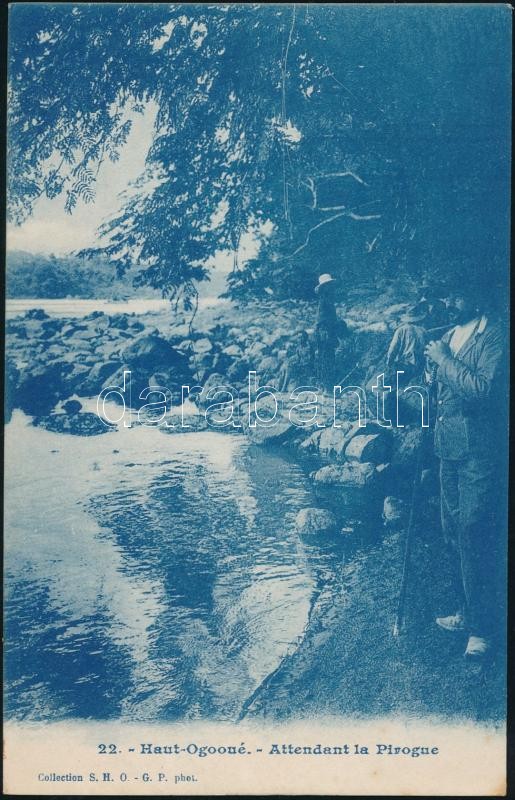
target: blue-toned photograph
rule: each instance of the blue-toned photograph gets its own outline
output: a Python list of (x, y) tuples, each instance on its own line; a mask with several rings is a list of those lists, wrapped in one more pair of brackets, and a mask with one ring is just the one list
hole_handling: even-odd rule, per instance
[(152, 3), (12, 3), (9, 12), (8, 66), (5, 461), (5, 719), (12, 723), (98, 722), (271, 724), (330, 718), (362, 720), (405, 719), (503, 727), (505, 721), (507, 560), (509, 260), (512, 8), (500, 4), (157, 4)]

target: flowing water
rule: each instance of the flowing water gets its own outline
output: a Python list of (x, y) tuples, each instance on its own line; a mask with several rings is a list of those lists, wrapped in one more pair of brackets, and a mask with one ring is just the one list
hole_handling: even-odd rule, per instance
[[(51, 316), (66, 317), (82, 317), (95, 311), (101, 311), (107, 314), (124, 313), (133, 313), (140, 314), (149, 313), (170, 312), (170, 301), (157, 298), (150, 299), (146, 298), (134, 298), (123, 301), (95, 299), (72, 298), (44, 299), (39, 298), (33, 299), (21, 299), (7, 298), (6, 303), (6, 318), (11, 319), (34, 309), (42, 309)], [(199, 298), (199, 308), (217, 306), (229, 302), (219, 298), (206, 296)]]
[(109, 718), (152, 719), (236, 719), (247, 700), (303, 638), (315, 603), (334, 590), (341, 578), (342, 551), (340, 540), (304, 541), (293, 529), (297, 510), (313, 504), (308, 481), (299, 467), (280, 456), (251, 447), (243, 437), (214, 432), (166, 434), (157, 429), (136, 427), (87, 438), (55, 434), (32, 426), (22, 412), (16, 412), (6, 429), (6, 531), (5, 554), (6, 586), (6, 713), (16, 719)]

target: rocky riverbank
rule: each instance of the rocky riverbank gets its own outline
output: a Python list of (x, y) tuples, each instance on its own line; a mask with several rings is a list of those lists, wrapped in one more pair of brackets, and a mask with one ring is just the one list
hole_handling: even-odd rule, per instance
[[(321, 393), (309, 414), (292, 418), (289, 391), (262, 398), (254, 406), (261, 422), (253, 427), (248, 413), (249, 371), (255, 371), (258, 386), (274, 386), (291, 353), (291, 343), (301, 331), (312, 329), (315, 312), (313, 304), (297, 302), (262, 302), (237, 307), (227, 303), (200, 311), (192, 327), (184, 314), (106, 314), (98, 311), (81, 318), (54, 318), (37, 308), (7, 322), (7, 416), (16, 406), (34, 418), (32, 423), (54, 431), (82, 435), (102, 434), (111, 430), (93, 413), (83, 411), (83, 399), (95, 397), (108, 386), (123, 386), (123, 370), (131, 370), (131, 404), (137, 408), (148, 402), (138, 397), (145, 388), (167, 387), (169, 404), (181, 402), (181, 387), (197, 385), (203, 389), (191, 395), (199, 413), (188, 420), (188, 430), (206, 428), (207, 408), (213, 399), (208, 392), (218, 386), (234, 386), (235, 421), (224, 429), (232, 430), (237, 421), (254, 444), (288, 448), (305, 463), (324, 502), (321, 508), (307, 509), (297, 523), (301, 533), (333, 529), (351, 531), (332, 507), (341, 507), (346, 497), (355, 506), (357, 495), (363, 495), (388, 525), (402, 522), (411, 484), (404, 479), (412, 470), (421, 435), (420, 424), (411, 414), (402, 428), (387, 429), (372, 418), (377, 398), (369, 392), (373, 379), (385, 369), (384, 358), (390, 338), (406, 303), (392, 303), (392, 293), (359, 298), (339, 311), (350, 329), (353, 345), (352, 384), (365, 388), (371, 413), (359, 425), (356, 393), (345, 393), (334, 405), (333, 398)], [(169, 417), (166, 433), (180, 430)], [(273, 425), (267, 423), (277, 410)]]
[[(266, 302), (237, 307), (227, 304), (200, 311), (191, 330), (186, 316), (158, 313), (140, 315), (92, 313), (85, 317), (60, 319), (36, 309), (7, 322), (7, 414), (17, 407), (32, 417), (33, 424), (54, 432), (88, 436), (110, 432), (96, 414), (84, 410), (105, 387), (123, 385), (123, 370), (131, 370), (133, 407), (139, 408), (138, 395), (143, 387), (168, 387), (171, 404), (181, 403), (181, 386), (198, 384), (204, 390), (192, 395), (187, 418), (188, 431), (208, 429), (209, 390), (217, 386), (235, 386), (234, 406), (237, 419), (253, 446), (281, 451), (301, 464), (312, 483), (311, 505), (298, 511), (295, 522), (298, 535), (311, 543), (337, 541), (343, 546), (342, 590), (321, 591), (302, 641), (247, 701), (241, 715), (285, 718), (289, 715), (379, 713), (387, 707), (399, 713), (446, 713), (452, 706), (456, 714), (482, 718), (502, 716), (502, 709), (493, 700), (501, 698), (502, 664), (472, 676), (462, 660), (463, 638), (450, 639), (433, 625), (434, 616), (453, 605), (449, 597), (450, 575), (439, 537), (424, 536), (437, 527), (438, 501), (436, 470), (428, 447), (413, 556), (414, 570), (408, 593), (408, 636), (396, 643), (391, 636), (417, 453), (421, 444), (420, 403), (403, 405), (403, 427), (387, 429), (368, 417), (365, 428), (358, 424), (356, 395), (342, 397), (335, 412), (333, 401), (321, 392), (312, 424), (293, 424), (288, 413), (292, 401), (285, 391), (258, 400), (255, 409), (263, 420), (279, 409), (273, 424), (249, 425), (247, 372), (255, 370), (259, 385), (275, 385), (296, 334), (311, 327), (316, 313), (312, 304)], [(370, 410), (376, 407), (370, 385), (385, 369), (384, 358), (389, 340), (406, 305), (385, 294), (368, 297), (340, 310), (352, 334), (355, 362), (351, 383), (364, 389)], [(172, 407), (163, 433), (180, 435), (182, 416)], [(232, 424), (217, 429), (235, 431)]]

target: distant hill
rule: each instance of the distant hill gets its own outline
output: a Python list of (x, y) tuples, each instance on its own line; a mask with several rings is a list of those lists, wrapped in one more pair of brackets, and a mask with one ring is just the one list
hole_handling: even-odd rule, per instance
[(136, 273), (136, 269), (130, 271), (121, 279), (117, 277), (113, 263), (100, 258), (84, 259), (73, 256), (60, 256), (36, 254), (21, 251), (12, 251), (7, 254), (6, 263), (6, 293), (8, 298), (19, 298), (54, 299), (72, 297), (87, 299), (94, 298), (120, 300), (136, 297), (158, 297), (161, 293), (148, 287), (133, 287), (133, 279)]
[[(126, 273), (122, 279), (118, 278), (113, 263), (98, 257), (90, 259), (84, 259), (70, 255), (60, 257), (52, 255), (35, 254), (20, 250), (8, 252), (6, 260), (6, 294), (9, 299), (55, 299), (71, 297), (86, 299), (102, 299), (123, 300), (135, 297), (144, 298), (154, 298), (162, 296), (160, 291), (147, 286), (137, 287), (133, 286), (133, 280), (139, 270), (135, 268)], [(211, 270), (210, 279), (199, 285), (199, 293), (201, 297), (217, 297), (226, 289), (225, 274), (217, 270)]]

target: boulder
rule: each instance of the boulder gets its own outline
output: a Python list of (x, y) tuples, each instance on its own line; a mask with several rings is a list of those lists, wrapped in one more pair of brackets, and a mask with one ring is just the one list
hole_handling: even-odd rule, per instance
[(144, 330), (145, 329), (145, 325), (140, 321), (136, 319), (131, 319), (128, 324), (131, 332), (140, 332)]
[(265, 348), (263, 344), (258, 340), (253, 342), (250, 346), (246, 348), (246, 358), (254, 363), (256, 363), (262, 359), (263, 353)]
[(203, 353), (194, 355), (192, 354), (189, 358), (189, 364), (192, 370), (196, 369), (194, 368), (203, 369), (214, 368), (214, 360), (212, 352)]
[(266, 375), (272, 377), (277, 377), (278, 363), (276, 359), (272, 356), (268, 356), (261, 359), (258, 364), (257, 373), (258, 378)]
[(208, 392), (218, 387), (227, 386), (229, 385), (227, 380), (221, 373), (213, 372), (204, 380), (202, 393), (195, 393), (195, 396), (198, 400), (199, 405), (203, 406), (208, 405), (214, 401), (206, 399)]
[[(277, 402), (277, 408), (273, 397), (265, 395), (257, 400), (256, 404), (252, 403), (251, 421), (253, 425), (249, 425), (249, 414), (248, 395), (246, 391), (241, 394), (245, 397), (241, 406), (241, 421), (243, 429), (248, 435), (253, 443), (260, 444), (281, 444), (293, 440), (298, 433), (298, 426), (290, 422), (285, 404), (287, 395), (275, 392), (275, 398)], [(257, 406), (257, 416), (254, 412)]]
[(188, 339), (189, 335), (189, 325), (182, 323), (178, 324), (174, 324), (172, 329), (173, 331), (173, 339), (179, 339), (183, 340)]
[(358, 434), (351, 438), (345, 449), (345, 456), (349, 461), (368, 462), (376, 464), (384, 463), (388, 459), (390, 448), (390, 438), (386, 433)]
[(71, 415), (79, 413), (82, 409), (82, 404), (77, 400), (68, 400), (62, 404), (62, 408), (65, 413)]
[(90, 412), (82, 413), (64, 414), (55, 414), (36, 416), (33, 421), (33, 425), (53, 432), (84, 436), (99, 435), (108, 432), (114, 428), (108, 425), (101, 420), (97, 415)]
[(320, 441), (323, 430), (317, 430), (311, 434), (305, 439), (303, 439), (299, 446), (300, 448), (309, 452), (313, 452), (318, 450), (319, 448)]
[(344, 454), (349, 443), (358, 431), (363, 429), (359, 427), (358, 422), (354, 423), (345, 421), (338, 423), (342, 427), (330, 426), (323, 429), (318, 440), (318, 448), (321, 454), (326, 457), (334, 457), (338, 460), (343, 460)]
[(338, 484), (340, 479), (341, 469), (336, 465), (332, 464), (323, 467), (311, 473), (311, 478), (317, 483), (327, 485)]
[(23, 338), (25, 338), (32, 344), (36, 340), (42, 339), (43, 329), (43, 323), (38, 320), (27, 320), (24, 324), (23, 328), (25, 335)]
[(122, 313), (117, 313), (109, 316), (109, 324), (111, 328), (115, 328), (119, 330), (126, 330), (128, 326), (128, 319), (126, 314)]
[(237, 383), (239, 385), (244, 382), (247, 387), (248, 385), (248, 374), (252, 368), (249, 362), (244, 359), (237, 359), (232, 362), (227, 370), (227, 378), (231, 384)]
[(37, 309), (32, 309), (28, 310), (25, 314), (25, 319), (38, 320), (42, 320), (49, 319), (49, 315), (42, 309), (35, 308)]
[[(123, 395), (124, 401), (126, 406), (134, 409), (138, 409), (149, 401), (140, 398), (140, 394), (149, 387), (150, 374), (145, 370), (137, 368), (130, 368), (126, 365), (124, 365), (106, 378), (102, 385), (101, 389), (113, 388), (113, 392), (108, 395), (108, 401), (121, 404), (122, 400), (121, 395)], [(125, 381), (125, 392), (123, 392), (125, 370), (130, 372)], [(114, 391), (116, 388), (118, 392)]]
[[(165, 394), (167, 407), (174, 404), (181, 404), (182, 400), (182, 387), (177, 384), (172, 373), (158, 372), (151, 375), (148, 380), (148, 387)], [(153, 395), (155, 396), (148, 398), (148, 402), (160, 402), (163, 400), (162, 396)]]
[(121, 367), (120, 361), (109, 361), (102, 363), (97, 363), (78, 380), (75, 385), (75, 391), (84, 396), (96, 395), (101, 391), (104, 381)]
[(8, 334), (16, 333), (21, 326), (21, 321), (18, 317), (13, 319), (7, 319), (5, 322), (5, 333)]
[(106, 316), (103, 311), (96, 310), (83, 317), (84, 320), (96, 320), (101, 318), (105, 318)]
[[(187, 376), (179, 377), (176, 370), (170, 368), (165, 370), (153, 371), (139, 367), (133, 368), (123, 364), (112, 374), (105, 379), (101, 388), (116, 387), (121, 393), (124, 383), (124, 371), (131, 372), (127, 377), (124, 397), (126, 405), (137, 410), (147, 403), (159, 402), (159, 397), (140, 397), (142, 393), (148, 394), (148, 390), (153, 386), (162, 390), (168, 389), (172, 403), (180, 401), (182, 385), (194, 386), (197, 382)], [(121, 400), (119, 395), (113, 393), (109, 399), (120, 404)]]
[(233, 357), (240, 357), (242, 353), (241, 349), (237, 344), (233, 344), (229, 346), (222, 349), (222, 353), (228, 356)]
[(99, 311), (99, 315), (94, 320), (94, 328), (98, 331), (104, 333), (109, 329), (110, 324), (110, 320), (108, 316)]
[(62, 344), (59, 336), (59, 343), (55, 343), (48, 345), (45, 349), (45, 359), (47, 364), (51, 361), (59, 360), (63, 359), (65, 353), (65, 349)]
[(98, 339), (99, 335), (98, 331), (92, 327), (90, 328), (81, 329), (73, 331), (72, 339), (89, 340)]
[(40, 338), (47, 339), (54, 337), (61, 329), (63, 324), (61, 320), (57, 319), (50, 319), (43, 322), (41, 328)]
[(212, 342), (207, 337), (196, 340), (194, 344), (194, 350), (196, 354), (204, 354), (208, 353), (212, 350), (213, 346)]
[(75, 323), (67, 323), (62, 327), (61, 332), (61, 336), (65, 338), (71, 337), (77, 331), (81, 330), (85, 330), (88, 328), (84, 325), (79, 325)]
[(212, 361), (213, 369), (223, 374), (227, 374), (227, 370), (228, 370), (232, 363), (232, 358), (224, 353), (219, 352), (214, 354)]
[(296, 426), (287, 419), (279, 419), (274, 425), (266, 426), (258, 423), (255, 427), (251, 428), (248, 424), (248, 419), (244, 414), (242, 417), (242, 424), (245, 431), (253, 443), (261, 445), (276, 444), (282, 444), (294, 438), (298, 430)]
[[(86, 364), (76, 363), (78, 364), (73, 364), (72, 369), (63, 377), (63, 394), (68, 397), (70, 394), (79, 393), (79, 388), (84, 380), (89, 376), (92, 368)], [(74, 354), (66, 354), (62, 360), (66, 363), (72, 364), (72, 359), (68, 357)]]
[[(96, 363), (96, 359), (93, 348), (87, 350), (83, 349), (79, 350), (74, 353), (74, 360), (79, 363), (88, 365), (91, 367)], [(85, 344), (84, 342), (81, 342), (81, 347), (84, 348)]]
[(330, 533), (335, 532), (337, 525), (337, 521), (335, 515), (331, 512), (327, 510), (318, 508), (306, 508), (299, 511), (295, 520), (296, 531), (301, 535), (315, 535), (321, 533)]
[[(331, 421), (333, 416), (329, 416), (326, 421), (326, 426), (316, 430), (308, 437), (301, 442), (300, 447), (305, 450), (320, 455), (325, 458), (340, 460), (344, 460), (344, 451), (351, 438), (363, 428), (360, 428), (358, 422), (353, 423), (343, 420), (336, 427)], [(322, 424), (324, 416), (322, 412), (317, 419), (318, 423)]]
[(130, 343), (122, 352), (123, 362), (130, 367), (144, 369), (150, 374), (156, 370), (173, 367), (182, 372), (187, 371), (187, 357), (176, 349), (162, 337), (154, 334), (139, 337)]
[(374, 478), (376, 473), (375, 465), (370, 463), (346, 463), (342, 465), (329, 465), (324, 467), (313, 473), (313, 478), (316, 483), (328, 485), (336, 485), (354, 487), (364, 487), (370, 485)]
[(40, 367), (33, 371), (26, 370), (20, 377), (16, 394), (14, 399), (15, 405), (30, 415), (48, 414), (54, 407), (58, 401), (68, 394), (65, 388), (65, 375), (67, 370), (71, 369), (71, 365), (64, 362), (58, 362), (46, 367)]

